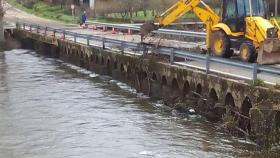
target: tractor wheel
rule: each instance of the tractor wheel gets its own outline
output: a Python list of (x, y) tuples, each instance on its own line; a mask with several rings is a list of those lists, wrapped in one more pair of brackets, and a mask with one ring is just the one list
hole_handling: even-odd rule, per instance
[(242, 43), (240, 47), (240, 54), (239, 54), (242, 61), (246, 62), (250, 62), (251, 63), (255, 62), (256, 58), (256, 49), (254, 47), (252, 42), (250, 41), (246, 41)]
[(230, 58), (233, 54), (233, 51), (231, 51), (230, 46), (230, 41), (228, 37), (225, 33), (224, 31), (220, 30), (213, 32), (211, 37), (211, 51), (214, 55), (226, 58)]

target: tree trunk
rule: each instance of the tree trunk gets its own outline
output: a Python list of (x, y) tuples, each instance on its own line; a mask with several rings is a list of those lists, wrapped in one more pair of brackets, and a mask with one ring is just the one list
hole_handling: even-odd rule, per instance
[(1, 47), (5, 41), (4, 32), (4, 22), (3, 17), (0, 17), (0, 41)]
[(278, 0), (275, 0), (275, 17), (278, 16)]

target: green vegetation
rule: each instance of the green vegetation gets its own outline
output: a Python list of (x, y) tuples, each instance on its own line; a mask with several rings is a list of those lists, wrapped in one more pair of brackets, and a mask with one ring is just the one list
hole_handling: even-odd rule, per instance
[(264, 81), (260, 79), (258, 79), (254, 81), (249, 81), (249, 84), (254, 87), (260, 86), (261, 87), (266, 87), (266, 85)]
[[(32, 7), (28, 8), (17, 2), (17, 0), (8, 0), (7, 2), (11, 4), (13, 6), (28, 13), (33, 14), (37, 16), (53, 20), (55, 20), (67, 23), (79, 23), (79, 13), (76, 13), (76, 16), (73, 17), (71, 14), (71, 10), (65, 8), (65, 7), (61, 9), (61, 5), (50, 5), (44, 2), (40, 1), (35, 3)], [(118, 13), (111, 13), (104, 15), (106, 16), (101, 16), (89, 19), (94, 20), (101, 22), (123, 23), (125, 22), (129, 23), (131, 22), (135, 22), (152, 21), (156, 15), (161, 14), (156, 12), (158, 11), (147, 10), (146, 12), (143, 11)], [(181, 19), (180, 17), (180, 21), (184, 21), (187, 19), (192, 19), (196, 16), (192, 13), (189, 14), (185, 14)], [(280, 25), (280, 16), (275, 18), (276, 19)]]
[[(107, 18), (122, 19), (126, 19), (126, 21), (150, 21), (154, 19), (156, 15), (161, 14), (151, 10), (146, 10), (148, 11), (140, 11), (129, 13), (130, 12), (124, 13), (111, 13), (106, 16)], [(195, 18), (195, 15), (192, 13), (188, 13), (190, 14), (186, 14), (181, 18), (182, 20), (187, 19)]]
[(67, 23), (78, 23), (79, 21), (79, 16), (71, 16), (71, 11), (68, 10), (63, 8), (61, 10), (60, 6), (56, 5), (51, 5), (51, 6), (46, 3), (42, 2), (38, 2), (34, 4), (31, 8), (27, 8), (21, 4), (20, 4), (15, 0), (9, 0), (8, 3), (9, 3), (13, 6), (28, 13), (33, 14), (37, 16), (53, 20), (55, 20)]
[(280, 90), (280, 84), (278, 83), (277, 82), (274, 88)]
[[(63, 22), (68, 23), (78, 23), (79, 21), (79, 14), (73, 17), (71, 14), (71, 10), (64, 8), (62, 8), (62, 10), (60, 5), (50, 5), (44, 2), (40, 1), (35, 3), (32, 7), (28, 8), (17, 2), (17, 0), (9, 0), (8, 3), (9, 3), (13, 6), (28, 13), (41, 17), (49, 19)], [(124, 13), (114, 13), (106, 14), (105, 16), (101, 16), (89, 19), (94, 20), (101, 22), (105, 22), (122, 23), (126, 22), (128, 23), (133, 22), (137, 22), (150, 21), (154, 19), (156, 13), (155, 12), (154, 14), (152, 10), (147, 10), (146, 12), (142, 11), (135, 12), (129, 13), (130, 12)], [(185, 14), (182, 19), (188, 19), (193, 18), (196, 16), (193, 14)]]
[(277, 21), (280, 26), (280, 16), (277, 17), (274, 18), (277, 20)]

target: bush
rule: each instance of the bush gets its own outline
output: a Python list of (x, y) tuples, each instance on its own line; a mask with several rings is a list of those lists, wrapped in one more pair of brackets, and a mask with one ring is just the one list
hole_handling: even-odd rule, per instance
[(39, 1), (40, 0), (16, 0), (19, 2), (25, 7), (30, 9), (31, 8), (32, 8), (35, 3)]

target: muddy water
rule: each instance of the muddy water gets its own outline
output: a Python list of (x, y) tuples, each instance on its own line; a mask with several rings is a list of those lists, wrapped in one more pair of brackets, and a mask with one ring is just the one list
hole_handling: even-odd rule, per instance
[(275, 151), (266, 152), (258, 150), (252, 142), (239, 138), (233, 137), (219, 130), (218, 126), (207, 122), (199, 116), (177, 117), (163, 111), (159, 102), (153, 100), (124, 84), (114, 80), (107, 76), (101, 76), (55, 59), (40, 56), (30, 50), (14, 50), (0, 53), (0, 158), (106, 158), (150, 158), (211, 157), (246, 157), (251, 156), (255, 157), (272, 156), (276, 157), (279, 152)]

